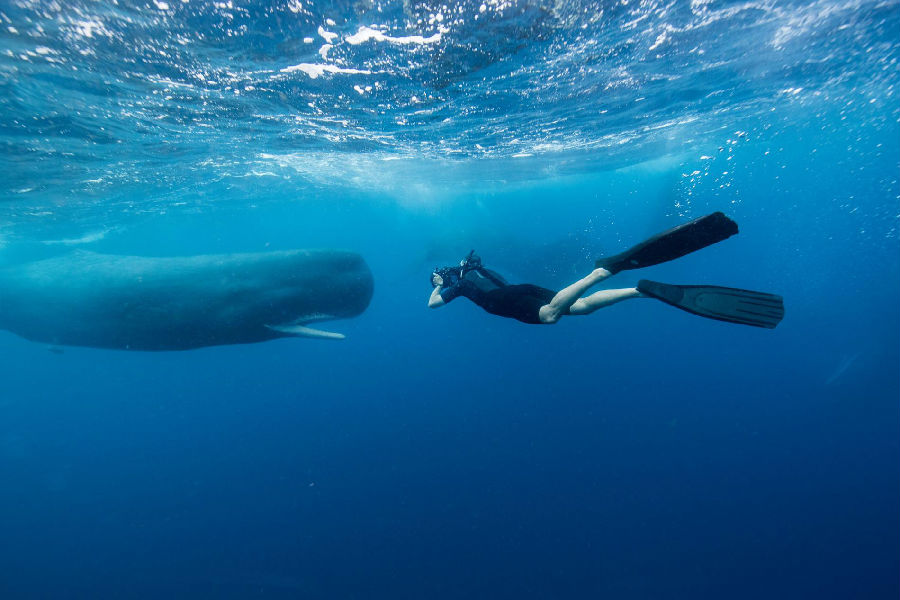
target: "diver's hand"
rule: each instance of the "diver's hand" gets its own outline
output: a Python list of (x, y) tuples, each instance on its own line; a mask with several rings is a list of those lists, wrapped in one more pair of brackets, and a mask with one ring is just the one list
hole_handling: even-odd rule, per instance
[(437, 273), (433, 273), (432, 276), (432, 282), (435, 287), (442, 287), (443, 285), (443, 278)]

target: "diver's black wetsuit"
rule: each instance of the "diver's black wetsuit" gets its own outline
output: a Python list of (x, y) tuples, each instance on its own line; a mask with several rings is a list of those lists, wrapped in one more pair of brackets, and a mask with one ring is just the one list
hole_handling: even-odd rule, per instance
[(491, 314), (512, 318), (531, 324), (541, 324), (539, 313), (541, 307), (549, 303), (556, 294), (554, 291), (530, 284), (510, 285), (498, 274), (483, 267), (477, 267), (469, 270), (450, 286), (442, 288), (440, 295), (444, 302), (449, 302), (459, 296), (465, 296)]

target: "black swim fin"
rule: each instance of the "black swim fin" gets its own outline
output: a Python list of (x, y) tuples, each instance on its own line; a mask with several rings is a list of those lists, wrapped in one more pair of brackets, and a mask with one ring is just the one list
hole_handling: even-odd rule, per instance
[(696, 315), (728, 322), (767, 328), (775, 328), (784, 316), (783, 300), (781, 296), (760, 292), (716, 286), (680, 285), (665, 284), (647, 280), (639, 280), (637, 288), (641, 293), (658, 299), (671, 305)]
[(636, 269), (650, 266), (673, 260), (724, 240), (738, 232), (738, 225), (720, 211), (680, 225), (656, 235), (622, 253), (606, 258), (598, 259), (595, 263), (595, 268), (604, 268), (614, 274), (623, 270)]

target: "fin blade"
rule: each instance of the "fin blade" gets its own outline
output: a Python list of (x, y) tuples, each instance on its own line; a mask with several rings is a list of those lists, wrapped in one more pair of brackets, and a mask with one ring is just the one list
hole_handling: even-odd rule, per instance
[(640, 280), (637, 287), (640, 292), (688, 312), (711, 319), (765, 328), (775, 328), (784, 317), (783, 297), (777, 295), (762, 292), (717, 286), (679, 285), (667, 284), (646, 280)]
[(595, 261), (595, 268), (604, 268), (614, 273), (624, 270), (643, 268), (670, 261), (722, 241), (738, 233), (738, 224), (721, 212), (715, 212), (662, 232), (619, 254), (609, 257), (599, 259)]

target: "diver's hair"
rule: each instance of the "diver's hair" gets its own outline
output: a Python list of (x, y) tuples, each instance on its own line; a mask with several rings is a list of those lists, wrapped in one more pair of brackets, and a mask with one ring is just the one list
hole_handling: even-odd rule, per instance
[(483, 267), (479, 267), (475, 269), (476, 271), (484, 277), (488, 279), (496, 285), (500, 287), (504, 287), (509, 285), (506, 281), (502, 280), (498, 275), (491, 271)]

